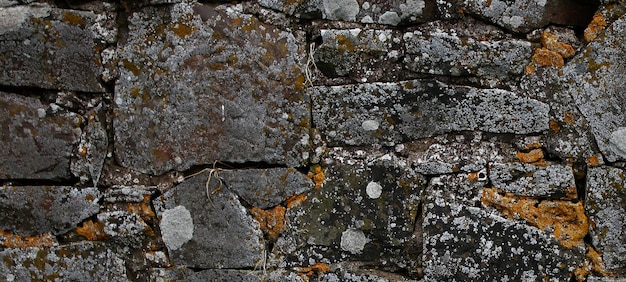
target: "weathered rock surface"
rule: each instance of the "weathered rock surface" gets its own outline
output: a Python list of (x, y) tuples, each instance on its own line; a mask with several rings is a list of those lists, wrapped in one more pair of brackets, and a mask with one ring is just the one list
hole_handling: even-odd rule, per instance
[(624, 169), (610, 168), (592, 168), (588, 171), (587, 186), (588, 190), (587, 195), (586, 209), (590, 219), (595, 225), (590, 231), (592, 239), (593, 245), (603, 252), (603, 259), (608, 270), (617, 270), (623, 273), (626, 266), (626, 262), (624, 258), (626, 255), (626, 192), (623, 187), (626, 183), (626, 175)]
[(260, 161), (298, 166), (307, 161), (309, 149), (309, 111), (303, 89), (305, 81), (300, 66), (302, 51), (293, 34), (259, 22), (255, 17), (243, 14), (234, 7), (212, 7), (199, 4), (178, 4), (171, 6), (147, 7), (130, 16), (130, 37), (120, 51), (121, 75), (116, 84), (115, 103), (115, 152), (117, 160), (123, 165), (149, 174), (160, 174), (171, 169), (184, 170), (193, 165), (212, 163), (216, 160), (233, 162)]
[(626, 36), (626, 18), (621, 17), (606, 29), (603, 36), (587, 45), (582, 53), (575, 57), (573, 61), (566, 66), (563, 71), (564, 75), (562, 82), (566, 92), (570, 94), (582, 114), (589, 123), (598, 146), (605, 158), (611, 162), (618, 160), (626, 160), (626, 154), (622, 151), (623, 145), (621, 138), (616, 138), (626, 124), (626, 101), (622, 92), (626, 85), (624, 78), (624, 64), (614, 62), (615, 58), (626, 56), (626, 47), (621, 43)]
[(74, 228), (83, 220), (99, 212), (99, 204), (100, 192), (94, 188), (78, 188), (63, 186), (5, 186), (0, 188), (0, 229), (24, 236), (32, 236), (49, 232), (55, 235), (62, 234)]
[(155, 201), (156, 208), (163, 240), (169, 251), (170, 259), (177, 265), (199, 268), (252, 268), (260, 264), (264, 258), (265, 250), (262, 233), (258, 223), (249, 215), (239, 201), (238, 197), (226, 185), (220, 185), (219, 176), (212, 177), (207, 189), (205, 185), (209, 176), (208, 172), (188, 179), (172, 189)]
[(251, 205), (262, 209), (266, 209), (277, 205), (283, 202), (290, 196), (307, 192), (313, 189), (314, 183), (303, 174), (292, 168), (277, 168), (273, 169), (256, 169), (234, 170), (227, 170), (219, 171), (216, 177), (220, 177), (223, 181), (224, 185), (238, 195), (242, 200)]
[(509, 192), (521, 196), (577, 199), (577, 194), (576, 185), (572, 168), (564, 165), (549, 163), (540, 165), (523, 163), (491, 163), (489, 170), (489, 178), (493, 186), (505, 192)]
[(343, 150), (338, 148), (327, 155), (328, 164), (325, 181), (322, 187), (309, 193), (306, 201), (297, 206), (287, 210), (286, 216), (290, 224), (284, 234), (278, 238), (273, 250), (274, 256), (281, 265), (294, 266), (307, 266), (317, 262), (332, 263), (345, 260), (375, 261), (379, 264), (415, 271), (420, 254), (403, 248), (412, 238), (418, 214), (420, 193), (425, 183), (424, 177), (414, 172), (407, 163), (393, 155), (359, 150)]
[(520, 97), (511, 92), (497, 89), (480, 89), (469, 87), (449, 86), (434, 80), (412, 80), (398, 83), (376, 83), (325, 87), (327, 86), (314, 87), (310, 90), (313, 103), (313, 121), (326, 137), (330, 146), (374, 144), (389, 145), (450, 132), (469, 130), (479, 130), (496, 133), (509, 133), (524, 134), (541, 132), (548, 129), (548, 105), (536, 100)]
[(0, 8), (0, 59), (0, 63), (3, 67), (0, 71), (0, 85), (21, 86), (91, 92), (104, 92), (99, 80), (102, 70), (99, 52), (103, 49), (103, 44), (96, 38), (96, 34), (90, 29), (96, 18), (95, 13), (53, 8), (45, 4)]
[(560, 245), (552, 236), (536, 228), (514, 220), (508, 220), (483, 207), (479, 201), (485, 181), (470, 181), (467, 174), (455, 174), (432, 178), (424, 194), (424, 273), (426, 281), (447, 281), (524, 280), (536, 280), (546, 276), (556, 280), (569, 280), (570, 273), (582, 263), (583, 252), (577, 249), (569, 250)]
[(1, 144), (0, 149), (0, 178), (7, 179), (66, 179), (71, 177), (70, 166), (71, 157), (75, 146), (78, 142), (82, 131), (80, 126), (83, 121), (82, 116), (67, 111), (54, 104), (45, 105), (37, 99), (4, 92), (0, 92), (0, 109), (3, 113), (0, 117), (0, 123), (3, 129), (0, 133)]
[(105, 244), (97, 242), (82, 242), (63, 246), (49, 248), (7, 249), (0, 251), (0, 279), (4, 281), (30, 281), (34, 280), (51, 281), (92, 281), (100, 279), (106, 281), (131, 281), (126, 276), (125, 260), (117, 254)]

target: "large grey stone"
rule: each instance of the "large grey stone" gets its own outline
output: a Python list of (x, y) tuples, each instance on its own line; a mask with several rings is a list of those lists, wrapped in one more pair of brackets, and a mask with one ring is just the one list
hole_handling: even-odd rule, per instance
[(252, 268), (259, 265), (263, 261), (265, 249), (262, 233), (258, 222), (249, 215), (239, 201), (238, 197), (224, 185), (220, 185), (217, 175), (211, 177), (208, 195), (205, 186), (209, 176), (209, 171), (188, 179), (167, 192), (161, 197), (154, 201), (164, 242), (169, 251), (170, 258), (174, 264), (198, 268)]
[(47, 248), (5, 249), (0, 252), (0, 280), (5, 281), (122, 281), (131, 281), (127, 276), (124, 259), (118, 255), (108, 246), (98, 242), (81, 242), (62, 246)]
[(83, 120), (82, 116), (67, 111), (54, 104), (44, 105), (37, 99), (4, 92), (0, 92), (0, 109), (3, 113), (0, 117), (0, 123), (3, 128), (0, 132), (0, 178), (9, 179), (67, 179), (71, 177), (70, 168), (70, 161), (74, 147), (79, 141), (81, 134), (81, 124)]
[(395, 83), (374, 83), (353, 85), (312, 87), (310, 91), (313, 102), (313, 120), (319, 130), (325, 135), (330, 146), (374, 144), (390, 145), (445, 133), (469, 130), (479, 130), (487, 132), (525, 134), (542, 132), (548, 128), (548, 116), (549, 106), (536, 100), (521, 97), (512, 92), (498, 89), (480, 89), (462, 86), (450, 86), (434, 80), (412, 80)]
[(521, 75), (525, 65), (529, 62), (532, 54), (532, 47), (530, 42), (516, 39), (507, 39), (495, 41), (482, 41), (477, 38), (461, 37), (453, 30), (446, 32), (427, 32), (417, 31), (406, 33), (404, 39), (406, 51), (405, 62), (408, 69), (415, 72), (439, 75), (462, 76), (475, 76), (483, 78), (501, 79), (502, 80)]
[(289, 197), (297, 194), (301, 194), (313, 189), (314, 183), (305, 174), (301, 173), (293, 168), (275, 168), (273, 169), (254, 169), (228, 170), (218, 171), (217, 177), (221, 177), (225, 185), (240, 197), (247, 203), (255, 207), (266, 209), (277, 205), (283, 202)]
[(49, 232), (55, 235), (62, 234), (75, 228), (81, 222), (99, 211), (99, 204), (100, 192), (95, 188), (78, 188), (63, 186), (5, 186), (0, 188), (0, 229), (26, 236), (38, 235)]
[(606, 269), (610, 271), (626, 268), (626, 262), (623, 257), (626, 257), (626, 192), (625, 188), (626, 182), (626, 172), (622, 169), (606, 167), (601, 167), (597, 168), (590, 168), (588, 172), (587, 181), (586, 210), (590, 219), (595, 225), (590, 231), (593, 244), (603, 255), (602, 257), (605, 263)]
[(96, 17), (95, 13), (52, 8), (43, 3), (38, 5), (0, 8), (0, 57), (0, 63), (3, 67), (0, 71), (0, 85), (23, 86), (91, 92), (103, 92), (104, 90), (99, 81), (102, 71), (99, 52), (104, 47), (90, 28)]
[(130, 35), (126, 44), (120, 48), (121, 75), (116, 84), (114, 129), (115, 133), (115, 156), (120, 164), (149, 174), (159, 174), (172, 169), (183, 170), (195, 165), (212, 163), (216, 160), (235, 162), (255, 161), (300, 166), (308, 160), (309, 145), (309, 111), (304, 93), (305, 78), (301, 70), (301, 57), (304, 53), (293, 34), (262, 23), (255, 17), (241, 13), (236, 7), (219, 6), (215, 8), (198, 4), (181, 4), (169, 6), (147, 7), (132, 14), (129, 20)]
[(425, 178), (414, 171), (406, 161), (393, 155), (374, 151), (350, 150), (335, 148), (325, 156), (326, 179), (322, 187), (307, 194), (307, 199), (298, 206), (288, 209), (286, 213), (288, 225), (287, 229), (274, 245), (273, 256), (280, 264), (288, 267), (312, 265), (312, 261), (331, 263), (347, 260), (371, 261), (412, 272), (416, 270), (419, 258), (419, 250), (409, 251), (404, 247), (413, 240), (414, 229), (419, 228), (415, 223), (419, 208), (419, 199), (421, 190), (425, 184)]
[(589, 43), (582, 53), (575, 57), (563, 70), (564, 75), (561, 81), (565, 92), (570, 94), (581, 113), (589, 123), (598, 146), (605, 158), (611, 162), (618, 160), (626, 160), (626, 156), (612, 140), (612, 136), (618, 136), (626, 123), (626, 99), (622, 92), (626, 87), (626, 81), (624, 74), (625, 64), (614, 59), (626, 56), (626, 46), (622, 44), (626, 37), (626, 18), (622, 16), (606, 29), (604, 35)]
[(491, 163), (489, 167), (489, 178), (493, 186), (505, 192), (509, 192), (521, 196), (525, 196), (549, 198), (577, 199), (577, 190), (572, 167), (553, 163), (547, 163), (545, 165), (539, 165), (516, 162), (517, 163)]
[(482, 188), (486, 183), (482, 181), (470, 182), (466, 173), (433, 178), (425, 191), (424, 202), (424, 272), (426, 281), (533, 281), (545, 278), (560, 281), (569, 281), (572, 270), (581, 265), (585, 252), (576, 248), (569, 250), (560, 245), (551, 235), (534, 227), (515, 220), (509, 220), (483, 207), (480, 202)]

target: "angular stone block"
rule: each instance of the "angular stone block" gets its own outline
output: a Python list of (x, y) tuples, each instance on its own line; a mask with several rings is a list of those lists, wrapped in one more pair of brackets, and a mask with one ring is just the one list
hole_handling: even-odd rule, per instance
[(322, 187), (307, 194), (306, 200), (299, 205), (287, 210), (286, 215), (289, 224), (286, 230), (274, 245), (273, 256), (280, 263), (289, 266), (303, 266), (312, 265), (311, 261), (331, 263), (346, 260), (353, 260), (387, 262), (390, 266), (398, 263), (406, 270), (416, 266), (419, 254), (406, 252), (405, 247), (412, 239), (419, 206), (421, 190), (425, 184), (425, 178), (418, 174), (403, 160), (388, 154), (336, 148), (327, 155), (326, 178)]
[(480, 181), (470, 182), (466, 173), (433, 178), (425, 191), (424, 204), (424, 273), (426, 281), (498, 281), (502, 280), (517, 281), (534, 281), (546, 278), (561, 281), (569, 281), (572, 270), (582, 264), (584, 252), (576, 248), (569, 250), (560, 245), (551, 235), (533, 227), (514, 220), (508, 220), (483, 208), (479, 202), (481, 190), (485, 183)]
[(289, 197), (297, 194), (301, 194), (313, 189), (314, 183), (304, 174), (292, 168), (276, 168), (272, 169), (254, 169), (228, 170), (218, 171), (217, 177), (221, 177), (225, 185), (240, 197), (247, 203), (255, 207), (266, 209), (277, 205), (283, 202)]
[(301, 70), (301, 57), (304, 52), (293, 34), (262, 23), (253, 16), (243, 14), (234, 7), (219, 6), (215, 8), (199, 4), (180, 3), (171, 6), (147, 7), (132, 14), (129, 20), (130, 35), (125, 45), (120, 48), (121, 75), (116, 84), (114, 118), (116, 158), (121, 165), (146, 173), (161, 174), (171, 169), (184, 170), (194, 165), (212, 163), (216, 160), (235, 162), (262, 162), (300, 166), (307, 161), (310, 148), (308, 99), (304, 93), (305, 78)]
[(494, 78), (504, 80), (521, 75), (525, 65), (529, 64), (532, 53), (531, 42), (514, 39), (508, 39), (496, 41), (482, 41), (473, 38), (459, 37), (453, 30), (449, 33), (441, 32), (428, 32), (414, 31), (404, 35), (406, 54), (404, 61), (409, 70), (420, 73), (455, 76), (474, 76), (484, 78)]
[(593, 244), (603, 255), (602, 257), (606, 267), (609, 271), (613, 270), (624, 269), (626, 265), (624, 258), (626, 255), (626, 189), (624, 188), (626, 184), (626, 172), (622, 169), (606, 167), (589, 168), (587, 179), (587, 194), (585, 206), (590, 219), (596, 225), (592, 225), (590, 232)]
[(0, 229), (24, 236), (32, 236), (49, 232), (55, 235), (62, 234), (74, 228), (82, 221), (97, 213), (100, 209), (98, 202), (101, 193), (95, 188), (78, 188), (63, 186), (6, 186), (0, 188)]
[(131, 281), (126, 275), (125, 260), (116, 254), (110, 247), (98, 242), (83, 242), (49, 248), (7, 249), (0, 251), (0, 280), (5, 281), (100, 281)]
[(549, 163), (545, 166), (540, 166), (532, 164), (518, 163), (491, 163), (489, 169), (489, 177), (493, 186), (505, 192), (509, 192), (519, 196), (577, 199), (577, 189), (572, 168), (568, 166), (564, 165)]
[(498, 89), (480, 89), (462, 86), (449, 86), (434, 80), (413, 80), (396, 83), (374, 83), (353, 85), (312, 87), (310, 91), (313, 102), (313, 120), (319, 130), (325, 135), (330, 146), (376, 144), (390, 145), (445, 133), (469, 130), (479, 130), (496, 133), (530, 134), (548, 129), (548, 116), (549, 106), (536, 100), (521, 97), (512, 92)]
[(0, 132), (0, 178), (7, 179), (67, 179), (71, 177), (70, 168), (71, 155), (81, 136), (81, 124), (84, 120), (81, 116), (62, 109), (55, 104), (44, 105), (37, 99), (4, 92), (0, 92), (0, 110), (4, 113), (0, 117), (0, 124), (3, 128)]
[(23, 86), (89, 92), (103, 92), (104, 89), (100, 83), (102, 68), (99, 52), (104, 48), (104, 44), (96, 39), (96, 35), (90, 28), (96, 17), (95, 13), (52, 8), (45, 4), (0, 8), (0, 62), (0, 85)]
[(167, 192), (154, 202), (160, 222), (160, 228), (163, 240), (169, 251), (170, 258), (174, 264), (197, 268), (252, 268), (260, 264), (264, 258), (265, 250), (262, 233), (258, 222), (253, 219), (239, 201), (238, 197), (225, 185), (221, 185), (217, 177), (212, 177), (208, 187), (205, 186), (209, 176), (209, 171), (188, 179)]

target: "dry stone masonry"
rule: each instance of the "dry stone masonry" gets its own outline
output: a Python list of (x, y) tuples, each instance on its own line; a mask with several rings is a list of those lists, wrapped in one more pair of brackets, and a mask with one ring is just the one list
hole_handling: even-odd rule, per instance
[(188, 0), (0, 0), (0, 281), (584, 281), (626, 281), (626, 34), (626, 2), (622, 0), (382, 0), (212, 1)]

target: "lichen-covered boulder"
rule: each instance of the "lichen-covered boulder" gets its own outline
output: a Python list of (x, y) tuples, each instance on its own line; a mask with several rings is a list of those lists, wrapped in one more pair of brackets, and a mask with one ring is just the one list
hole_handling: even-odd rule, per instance
[(114, 129), (115, 133), (115, 156), (121, 165), (146, 173), (159, 174), (172, 169), (184, 170), (194, 165), (209, 164), (216, 160), (235, 162), (264, 162), (298, 166), (308, 161), (309, 143), (309, 111), (304, 93), (305, 77), (301, 69), (301, 57), (304, 53), (293, 34), (262, 23), (255, 17), (241, 13), (236, 6), (209, 6), (183, 3), (170, 6), (146, 7), (135, 13), (129, 19), (130, 36), (119, 52), (121, 75), (116, 84)]
[(83, 12), (53, 8), (45, 4), (0, 8), (0, 64), (0, 84), (14, 86), (21, 86), (91, 92), (103, 92), (104, 88), (100, 83), (102, 68), (100, 53), (104, 45), (97, 37), (96, 33), (90, 28), (95, 24), (96, 15), (91, 12)]
[(352, 85), (312, 87), (310, 91), (313, 103), (313, 120), (319, 130), (325, 135), (330, 146), (371, 144), (394, 145), (403, 142), (450, 132), (469, 130), (480, 130), (488, 132), (525, 134), (539, 132), (548, 129), (548, 105), (538, 101), (519, 96), (512, 92), (498, 89), (480, 89), (463, 86), (450, 86), (434, 80), (412, 80), (395, 83), (372, 83)]
[(0, 178), (7, 179), (54, 179), (58, 180), (69, 179), (72, 175), (70, 169), (71, 158), (82, 132), (81, 126), (84, 121), (82, 116), (68, 111), (55, 104), (43, 104), (39, 99), (4, 92), (0, 92), (0, 109), (3, 113), (0, 117), (0, 123), (3, 129), (0, 133)]
[(188, 179), (165, 193), (154, 202), (159, 220), (159, 225), (163, 241), (168, 249), (171, 261), (177, 265), (188, 266), (194, 268), (252, 268), (258, 265), (263, 261), (265, 254), (265, 247), (259, 223), (252, 218), (241, 204), (237, 196), (227, 186), (220, 182), (218, 175), (212, 176), (208, 183), (210, 175), (206, 172)]

